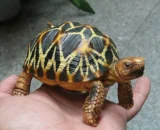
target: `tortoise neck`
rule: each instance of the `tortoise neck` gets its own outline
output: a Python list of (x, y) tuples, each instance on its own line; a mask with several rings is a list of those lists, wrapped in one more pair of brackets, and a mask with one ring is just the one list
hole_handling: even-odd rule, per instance
[(112, 63), (106, 77), (105, 76), (106, 80), (107, 80), (115, 82), (119, 82), (123, 81), (123, 80), (119, 75), (116, 69), (116, 63), (118, 62), (113, 62), (115, 63)]

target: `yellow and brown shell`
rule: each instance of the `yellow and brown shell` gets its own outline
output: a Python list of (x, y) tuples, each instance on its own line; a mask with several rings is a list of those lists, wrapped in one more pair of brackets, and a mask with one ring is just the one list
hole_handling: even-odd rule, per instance
[(96, 79), (104, 75), (108, 70), (111, 63), (119, 59), (118, 54), (116, 47), (111, 38), (104, 34), (95, 27), (88, 25), (80, 24), (76, 22), (67, 22), (60, 25), (48, 28), (43, 31), (35, 37), (29, 45), (27, 55), (23, 67), (25, 72), (32, 74), (35, 77), (39, 77), (46, 78), (52, 80), (71, 82), (82, 82)]

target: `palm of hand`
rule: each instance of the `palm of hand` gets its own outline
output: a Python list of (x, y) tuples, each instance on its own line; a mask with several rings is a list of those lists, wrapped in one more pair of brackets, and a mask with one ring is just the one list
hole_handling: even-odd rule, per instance
[[(90, 130), (95, 129), (99, 130), (103, 129), (116, 130), (125, 130), (127, 120), (131, 119), (139, 111), (143, 104), (149, 92), (150, 83), (147, 77), (139, 80), (134, 90), (134, 96), (135, 104), (133, 108), (129, 110), (124, 109), (118, 105), (108, 101), (106, 101), (104, 108), (101, 114), (100, 120), (98, 126), (94, 128), (85, 124), (82, 119), (82, 107), (86, 96), (70, 92), (59, 89), (43, 86), (41, 88), (27, 96), (21, 97), (14, 97), (10, 95), (14, 87), (17, 77), (13, 76), (5, 80), (0, 84), (0, 116), (1, 114), (0, 121), (0, 125), (1, 123), (0, 129), (10, 130), (14, 129), (19, 130), (70, 130)], [(142, 84), (145, 83), (146, 85), (144, 91)]]

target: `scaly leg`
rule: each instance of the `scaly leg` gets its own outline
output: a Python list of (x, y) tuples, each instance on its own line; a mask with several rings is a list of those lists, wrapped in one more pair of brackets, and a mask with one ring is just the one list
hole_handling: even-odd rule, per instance
[(125, 108), (127, 109), (132, 108), (133, 104), (134, 106), (133, 96), (132, 87), (130, 82), (127, 82), (123, 83), (119, 83), (118, 86), (118, 93), (119, 105), (120, 105)]
[(91, 125), (91, 126), (95, 126), (97, 125), (97, 121), (100, 113), (103, 106), (104, 102), (106, 96), (103, 84), (99, 81), (94, 81), (93, 84), (93, 86), (90, 92), (88, 97), (86, 98), (83, 108), (83, 118), (85, 123)]
[(19, 77), (16, 84), (16, 87), (15, 87), (12, 95), (15, 96), (28, 95), (30, 91), (30, 84), (32, 77), (31, 75), (24, 72), (22, 72)]

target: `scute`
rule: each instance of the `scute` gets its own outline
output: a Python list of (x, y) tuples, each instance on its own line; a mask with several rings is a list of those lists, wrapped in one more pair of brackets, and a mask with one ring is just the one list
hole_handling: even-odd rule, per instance
[(69, 65), (68, 63), (69, 67), (69, 73), (72, 74), (73, 74), (77, 67), (79, 63), (80, 57), (80, 55), (76, 55), (71, 61)]
[(87, 39), (91, 37), (93, 35), (90, 29), (88, 28), (86, 28), (84, 32), (83, 33), (83, 34), (85, 37)]
[(85, 28), (82, 26), (78, 27), (80, 26), (73, 28), (72, 28), (67, 31), (65, 32), (67, 33), (71, 33), (80, 32)]
[(83, 78), (82, 78), (80, 70), (78, 70), (74, 76), (74, 79), (72, 79), (76, 82), (84, 81), (83, 80)]
[[(43, 71), (44, 73), (41, 63), (39, 63), (39, 67), (36, 69), (38, 69), (37, 72), (39, 73), (37, 73), (39, 77), (43, 77)], [(30, 73), (34, 73), (34, 71), (30, 70)]]
[(81, 36), (77, 34), (67, 34), (62, 38), (61, 43), (62, 51), (65, 58), (73, 52), (79, 45), (82, 40)]
[(106, 53), (105, 51), (105, 56), (107, 60), (107, 63), (110, 64), (112, 63), (113, 59), (113, 55), (112, 51), (111, 46), (108, 46)]
[(65, 67), (61, 73), (60, 76), (60, 81), (64, 81), (67, 82), (68, 81), (68, 77), (66, 71), (67, 67)]
[(103, 36), (104, 34), (96, 28), (95, 27), (91, 28), (93, 29), (95, 34), (99, 36)]
[(118, 52), (115, 45), (112, 40), (96, 28), (88, 25), (84, 25), (74, 22), (67, 22), (57, 26), (52, 27), (54, 28), (49, 28), (43, 31), (38, 35), (32, 41), (29, 46), (26, 58), (23, 67), (25, 72), (33, 74), (36, 77), (44, 77), (48, 79), (53, 80), (69, 82), (82, 82), (86, 81), (93, 80), (102, 76), (107, 72), (111, 63), (118, 59)]
[(49, 31), (43, 35), (45, 36), (42, 37), (42, 42), (43, 44), (42, 45), (44, 55), (45, 53), (51, 45), (53, 40), (55, 39), (53, 38), (57, 35), (58, 31), (59, 30), (51, 30), (53, 31)]
[(64, 32), (72, 26), (68, 23), (64, 24), (62, 27), (62, 31)]
[(100, 53), (103, 51), (105, 44), (102, 38), (96, 37), (92, 38), (90, 45), (91, 44), (92, 45), (94, 49)]
[(55, 78), (55, 76), (53, 64), (52, 64), (50, 68), (47, 72), (47, 78), (50, 79), (54, 80)]

